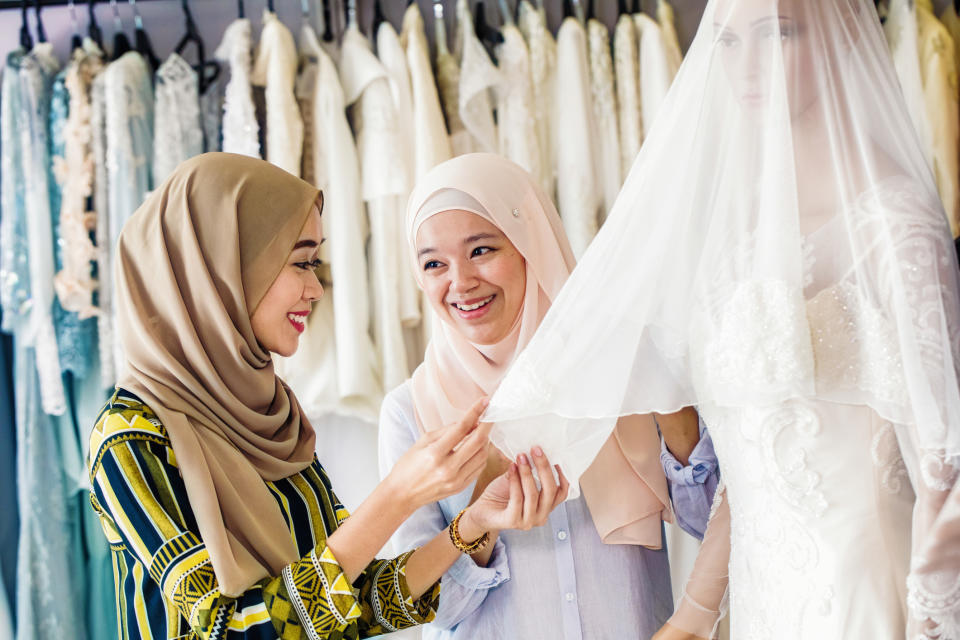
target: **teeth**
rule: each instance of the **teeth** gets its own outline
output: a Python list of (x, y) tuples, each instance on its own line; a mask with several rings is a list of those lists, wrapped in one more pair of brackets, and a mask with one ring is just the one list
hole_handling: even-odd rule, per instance
[(484, 300), (474, 304), (468, 305), (463, 305), (455, 303), (454, 304), (455, 307), (462, 311), (472, 311), (480, 308), (492, 301), (493, 297), (492, 295)]
[(305, 326), (304, 317), (293, 313), (287, 315), (288, 319), (299, 327)]

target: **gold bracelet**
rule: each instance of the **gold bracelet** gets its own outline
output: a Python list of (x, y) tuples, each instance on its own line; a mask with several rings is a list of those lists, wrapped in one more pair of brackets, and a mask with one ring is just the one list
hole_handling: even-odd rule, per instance
[(466, 511), (464, 508), (453, 520), (448, 529), (450, 538), (453, 545), (460, 551), (466, 554), (474, 554), (484, 549), (487, 545), (489, 541), (489, 533), (485, 532), (481, 537), (474, 541), (469, 543), (465, 542), (462, 538), (459, 531), (459, 523), (461, 518)]

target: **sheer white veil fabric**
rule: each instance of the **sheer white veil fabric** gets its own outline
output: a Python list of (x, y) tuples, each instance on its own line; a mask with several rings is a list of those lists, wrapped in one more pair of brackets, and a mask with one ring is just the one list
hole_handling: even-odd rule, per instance
[[(901, 92), (873, 3), (862, 0), (710, 0), (695, 40), (607, 220), (554, 303), (537, 332), (499, 386), (485, 417), (497, 423), (491, 439), (510, 456), (538, 442), (563, 467), (573, 487), (622, 415), (674, 411), (686, 406), (765, 406), (796, 398), (811, 398), (872, 407), (881, 417), (905, 428), (904, 454), (920, 461), (918, 474), (930, 489), (947, 492), (955, 485), (960, 459), (960, 315), (957, 262), (945, 215)], [(956, 557), (942, 585), (960, 600)]]

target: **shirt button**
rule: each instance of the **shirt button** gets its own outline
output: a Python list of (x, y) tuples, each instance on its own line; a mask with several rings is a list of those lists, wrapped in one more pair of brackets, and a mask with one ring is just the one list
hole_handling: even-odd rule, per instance
[(562, 530), (560, 530), (557, 535), (558, 539), (562, 541), (566, 540), (567, 536), (567, 535), (566, 531)]
[(567, 602), (573, 602), (575, 597), (573, 593), (567, 593), (565, 594), (565, 598)]

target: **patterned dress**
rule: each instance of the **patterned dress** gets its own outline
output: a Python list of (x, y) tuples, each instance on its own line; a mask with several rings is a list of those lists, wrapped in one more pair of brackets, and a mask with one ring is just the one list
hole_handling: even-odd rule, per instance
[(433, 620), (439, 599), (439, 583), (414, 603), (405, 580), (405, 565), (412, 551), (391, 560), (374, 560), (351, 586), (325, 540), (349, 515), (332, 491), (330, 482), (318, 461), (294, 476), (266, 484), (277, 501), (298, 546), (302, 559), (284, 568), (281, 575), (261, 580), (237, 598), (221, 595), (207, 550), (200, 536), (168, 435), (155, 414), (134, 395), (118, 389), (103, 410), (92, 433), (89, 466), (92, 487), (91, 500), (111, 546), (117, 587), (118, 629), (120, 637), (158, 640), (171, 638), (208, 639), (354, 639), (373, 636)]

